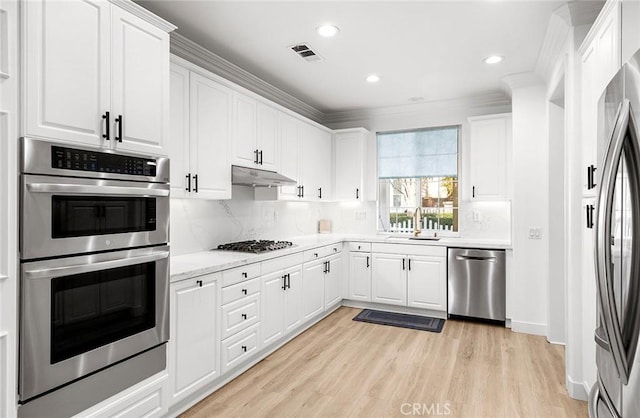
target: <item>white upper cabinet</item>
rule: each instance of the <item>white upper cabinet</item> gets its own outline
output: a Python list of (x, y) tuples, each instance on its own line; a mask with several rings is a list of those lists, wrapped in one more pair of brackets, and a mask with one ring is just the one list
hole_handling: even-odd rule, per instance
[(167, 151), (171, 161), (171, 197), (193, 197), (207, 199), (231, 199), (230, 139), (231, 135), (232, 90), (212, 79), (191, 71), (179, 64), (171, 63), (171, 140), (167, 144)]
[(247, 167), (253, 167), (277, 172), (278, 167), (277, 122), (279, 113), (276, 109), (238, 92), (234, 92), (234, 164)]
[(366, 143), (368, 131), (362, 128), (338, 130), (334, 132), (334, 165), (335, 169), (334, 188), (334, 197), (336, 200), (349, 201), (363, 201), (363, 195), (365, 188), (366, 179), (365, 172), (367, 153)]
[(297, 186), (301, 183), (302, 161), (302, 142), (301, 138), (302, 132), (302, 122), (292, 116), (285, 113), (279, 113), (279, 120), (280, 154), (280, 173), (285, 176), (294, 180), (299, 184), (280, 187), (279, 196), (278, 198), (284, 200), (296, 200), (300, 199), (300, 190)]
[(469, 159), (470, 163), (469, 194), (472, 200), (504, 200), (508, 197), (507, 188), (507, 164), (511, 147), (511, 114), (506, 114), (470, 118)]
[(110, 76), (109, 72), (111, 23), (110, 16), (111, 5), (105, 1), (66, 1), (54, 2), (42, 0), (22, 2), (23, 11), (26, 19), (24, 46), (26, 62), (25, 73), (26, 135), (45, 137), (92, 145), (104, 145), (107, 126), (102, 117), (110, 108)]
[(86, 1), (51, 1), (35, 0), (23, 3), (25, 18), (25, 73), (25, 135), (57, 139), (63, 141), (156, 154), (164, 154), (163, 146), (168, 132), (169, 104), (169, 37), (167, 32), (174, 28), (167, 23), (161, 28), (104, 0)]
[(332, 141), (332, 137), (331, 133), (313, 125), (307, 124), (303, 124), (302, 131), (302, 137), (303, 141), (301, 199), (309, 201), (315, 201), (330, 200), (332, 196), (331, 191), (332, 166), (331, 161)]
[(112, 7), (112, 58), (111, 62), (112, 96), (111, 108), (115, 119), (115, 137), (118, 148), (162, 155), (169, 127), (169, 38), (168, 34), (138, 17), (116, 7)]
[[(606, 133), (601, 133), (599, 144), (597, 124), (599, 99), (607, 85), (621, 67), (622, 63), (620, 15), (621, 11), (619, 2), (607, 2), (579, 49), (581, 56), (581, 66), (582, 130), (581, 135), (583, 196), (591, 196), (595, 194), (597, 180), (599, 176), (598, 167), (598, 150), (606, 146)], [(626, 2), (624, 7), (629, 6)]]

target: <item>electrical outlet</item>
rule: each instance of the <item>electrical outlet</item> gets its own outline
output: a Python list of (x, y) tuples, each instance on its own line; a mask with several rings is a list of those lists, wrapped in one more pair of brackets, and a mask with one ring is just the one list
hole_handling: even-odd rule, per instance
[(540, 227), (530, 227), (529, 230), (529, 239), (540, 239), (542, 238), (541, 229)]
[(366, 211), (357, 211), (356, 210), (355, 215), (356, 220), (366, 220)]
[(474, 210), (473, 212), (472, 210), (472, 218), (474, 222), (480, 222), (481, 220), (481, 216), (480, 212)]

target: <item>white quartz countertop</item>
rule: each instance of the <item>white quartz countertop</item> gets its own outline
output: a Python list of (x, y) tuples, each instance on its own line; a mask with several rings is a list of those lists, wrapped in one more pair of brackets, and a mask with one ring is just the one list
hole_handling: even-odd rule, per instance
[(471, 239), (452, 237), (444, 237), (437, 241), (427, 240), (411, 240), (406, 237), (378, 234), (367, 235), (355, 234), (313, 234), (301, 236), (285, 238), (295, 245), (289, 248), (258, 254), (229, 251), (213, 250), (175, 256), (171, 256), (170, 265), (171, 282), (175, 282), (262, 261), (341, 242), (355, 241), (364, 242), (456, 247), (491, 249), (511, 249), (510, 241), (500, 240)]

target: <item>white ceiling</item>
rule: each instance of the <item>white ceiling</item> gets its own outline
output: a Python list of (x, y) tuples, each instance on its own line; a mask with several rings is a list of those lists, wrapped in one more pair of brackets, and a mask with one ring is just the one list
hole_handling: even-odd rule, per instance
[[(423, 97), (425, 101), (435, 101), (481, 95), (500, 91), (502, 76), (534, 70), (552, 11), (564, 3), (556, 1), (392, 1), (319, 2), (297, 1), (237, 1), (147, 0), (138, 1), (141, 5), (178, 26), (178, 32), (222, 57), (323, 112), (327, 112), (408, 104), (413, 97)], [(307, 42), (325, 60), (308, 63), (289, 50), (290, 45)], [(322, 38), (315, 31), (316, 27), (327, 22), (337, 25), (341, 31), (333, 38)], [(483, 63), (481, 59), (493, 54), (505, 55), (505, 62), (491, 66)], [(364, 78), (371, 73), (377, 73), (381, 79), (377, 84), (368, 84)]]

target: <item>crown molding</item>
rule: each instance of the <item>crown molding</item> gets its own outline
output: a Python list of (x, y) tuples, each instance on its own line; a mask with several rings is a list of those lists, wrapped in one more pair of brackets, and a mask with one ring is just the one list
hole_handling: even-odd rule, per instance
[(502, 78), (502, 82), (512, 91), (515, 89), (529, 87), (539, 85), (545, 85), (544, 80), (535, 72), (525, 72), (521, 73), (509, 75)]
[(402, 114), (432, 113), (440, 111), (467, 108), (510, 106), (512, 101), (504, 92), (500, 91), (480, 95), (462, 98), (416, 103), (391, 106), (348, 110), (344, 111), (330, 112), (325, 114), (324, 124), (328, 126), (340, 123), (360, 121), (373, 118), (384, 117)]
[(257, 94), (316, 122), (322, 123), (325, 116), (323, 112), (263, 80), (176, 32), (172, 32), (171, 37), (171, 43), (170, 47), (171, 53), (197, 65)]
[(109, 0), (109, 2), (133, 14), (165, 31), (169, 33), (176, 29), (178, 27), (154, 14), (148, 10), (130, 0)]
[(587, 34), (584, 39), (582, 43), (578, 49), (578, 53), (582, 56), (584, 56), (584, 54), (593, 41), (596, 36), (596, 34), (602, 25), (604, 21), (608, 18), (610, 14), (616, 12), (620, 6), (620, 0), (608, 0), (604, 5), (599, 13), (596, 18)]
[(570, 39), (571, 31), (571, 26), (566, 20), (570, 13), (568, 5), (564, 5), (554, 11), (550, 19), (542, 46), (536, 64), (535, 71), (540, 77), (546, 81), (550, 80), (558, 67), (564, 60), (562, 59), (567, 49), (567, 44)]

